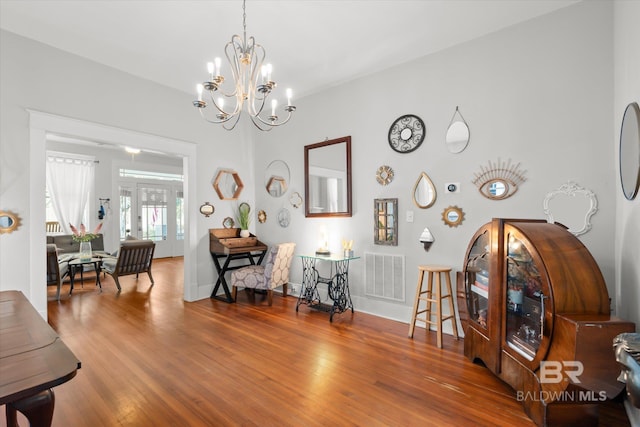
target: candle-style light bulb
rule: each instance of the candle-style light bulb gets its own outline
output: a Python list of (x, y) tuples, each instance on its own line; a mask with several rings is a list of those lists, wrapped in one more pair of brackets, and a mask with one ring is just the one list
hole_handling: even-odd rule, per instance
[(214, 60), (215, 62), (215, 66), (216, 76), (220, 76), (221, 74), (221, 59), (218, 57), (217, 56)]
[(213, 80), (214, 74), (214, 63), (212, 62), (208, 62), (207, 64), (207, 68), (210, 75), (210, 79)]
[(218, 105), (221, 111), (222, 110), (224, 109), (224, 98), (220, 97), (219, 99), (218, 97)]
[(267, 75), (267, 80), (270, 81), (271, 81), (272, 67), (271, 63), (266, 65)]
[(261, 67), (262, 83), (265, 84), (266, 82), (267, 73), (267, 69), (266, 65), (264, 65)]
[(203, 85), (201, 84), (197, 84), (198, 101), (202, 101)]
[(287, 103), (288, 101), (287, 105), (290, 106), (291, 106), (292, 90), (291, 88), (288, 88), (286, 89)]
[(275, 99), (274, 98), (271, 102), (272, 110), (272, 116), (274, 116), (276, 115), (275, 112), (277, 105), (277, 100)]

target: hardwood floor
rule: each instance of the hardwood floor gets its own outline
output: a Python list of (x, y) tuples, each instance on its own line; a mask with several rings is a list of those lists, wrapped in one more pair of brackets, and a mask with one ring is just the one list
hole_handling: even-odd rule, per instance
[[(182, 259), (154, 260), (153, 273), (156, 284), (152, 288), (146, 275), (121, 277), (122, 293), (117, 293), (114, 281), (108, 276), (102, 280), (103, 289), (100, 293), (91, 279), (75, 289), (71, 298), (66, 295), (68, 284), (64, 286), (62, 302), (49, 299), (49, 322), (83, 364), (75, 379), (55, 388), (56, 398), (54, 426), (463, 426), (534, 426), (516, 399), (515, 392), (480, 365), (471, 363), (462, 355), (463, 343), (445, 334), (443, 350), (437, 350), (435, 333), (418, 328), (413, 339), (407, 339), (408, 325), (361, 313), (336, 315), (330, 324), (327, 314), (303, 306), (295, 312), (296, 298), (276, 295), (271, 308), (260, 294), (252, 302), (245, 292), (239, 292), (236, 305), (209, 299), (192, 303), (183, 302)], [(629, 426), (620, 402), (609, 404), (601, 412), (601, 426)], [(56, 294), (52, 286), (49, 296)]]

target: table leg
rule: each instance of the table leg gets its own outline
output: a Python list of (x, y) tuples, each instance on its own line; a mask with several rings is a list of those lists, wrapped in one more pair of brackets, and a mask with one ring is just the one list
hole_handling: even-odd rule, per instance
[(94, 263), (94, 268), (96, 276), (96, 285), (102, 290), (101, 286), (100, 275), (100, 267), (101, 261), (98, 261)]
[(74, 287), (74, 282), (76, 271), (74, 266), (70, 264), (69, 263), (70, 281), (70, 290), (69, 295), (71, 295)]
[[(218, 273), (218, 278), (214, 287), (211, 297), (217, 299), (230, 303), (234, 302), (230, 292), (224, 276), (226, 272), (231, 259), (231, 255), (227, 257), (223, 266), (221, 268), (218, 258), (212, 254), (214, 264)], [(221, 284), (222, 284), (226, 299), (219, 296), (217, 296), (217, 292)]]
[(17, 420), (17, 412), (21, 412), (28, 419), (30, 427), (51, 427), (54, 409), (55, 399), (53, 390), (49, 389), (32, 396), (19, 400), (15, 402), (11, 402), (6, 405), (6, 418), (8, 427), (19, 427)]

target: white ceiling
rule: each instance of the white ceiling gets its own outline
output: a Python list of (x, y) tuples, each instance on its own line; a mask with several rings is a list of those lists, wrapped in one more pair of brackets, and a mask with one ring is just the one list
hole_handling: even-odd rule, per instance
[[(292, 87), (295, 97), (301, 97), (376, 71), (400, 64), (567, 6), (579, 0), (283, 0), (277, 1), (249, 0), (246, 6), (247, 33), (266, 48), (268, 61), (274, 66), (273, 78), (281, 88)], [(242, 1), (135, 0), (0, 0), (0, 27), (7, 30), (118, 69), (188, 93), (195, 93), (195, 85), (206, 79), (206, 62), (223, 55), (223, 48), (233, 34), (242, 34)]]

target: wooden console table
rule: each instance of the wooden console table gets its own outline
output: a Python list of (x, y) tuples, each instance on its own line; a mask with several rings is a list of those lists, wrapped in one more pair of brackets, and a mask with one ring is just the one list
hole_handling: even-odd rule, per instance
[(12, 427), (17, 426), (17, 411), (23, 413), (33, 427), (50, 426), (52, 421), (54, 406), (54, 395), (51, 388), (72, 379), (81, 366), (80, 362), (20, 291), (0, 291), (0, 404), (6, 404), (7, 426)]

